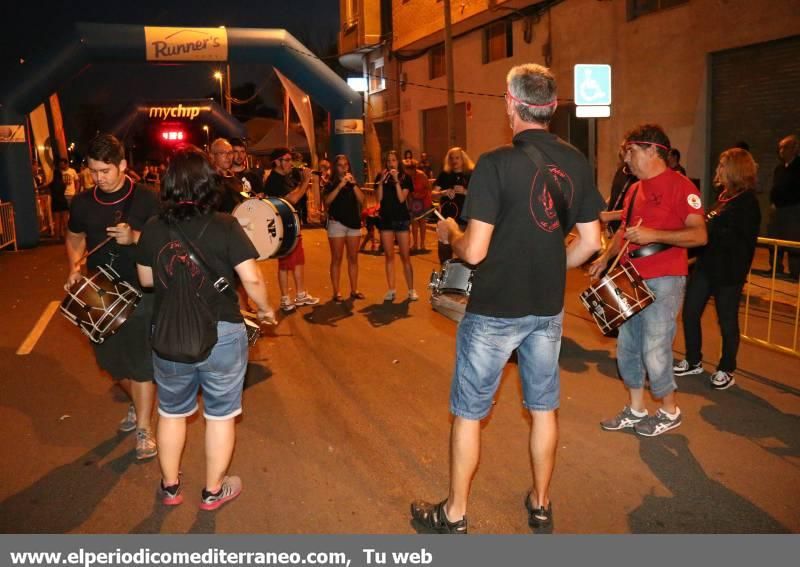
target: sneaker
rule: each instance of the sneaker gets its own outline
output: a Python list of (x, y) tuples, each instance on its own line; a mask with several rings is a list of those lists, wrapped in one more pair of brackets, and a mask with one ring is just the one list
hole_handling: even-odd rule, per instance
[(294, 304), (295, 306), (314, 305), (318, 304), (320, 301), (320, 299), (309, 295), (306, 291), (302, 294), (298, 294), (295, 299)]
[(227, 476), (223, 479), (221, 487), (218, 492), (214, 493), (209, 492), (203, 488), (200, 509), (210, 511), (217, 509), (227, 502), (238, 497), (242, 490), (242, 483), (240, 478), (236, 476)]
[(411, 509), (412, 521), (422, 530), (430, 533), (463, 535), (468, 533), (468, 524), (466, 516), (455, 522), (451, 522), (447, 517), (444, 507), (447, 501), (446, 500), (437, 504), (421, 501), (412, 502)]
[(125, 418), (120, 421), (118, 429), (121, 432), (130, 432), (136, 429), (137, 421), (136, 413), (135, 408), (133, 403), (130, 403), (128, 407), (127, 413)]
[(177, 484), (164, 487), (162, 478), (160, 485), (159, 494), (164, 505), (169, 506), (176, 506), (182, 503), (183, 499), (181, 491), (181, 485), (180, 478)]
[(150, 429), (138, 429), (136, 433), (136, 456), (137, 460), (145, 460), (156, 456), (158, 452), (155, 437)]
[(634, 428), (636, 433), (643, 436), (652, 437), (660, 435), (681, 425), (682, 417), (679, 409), (676, 417), (671, 418), (660, 408), (656, 413), (640, 421)]
[(700, 374), (704, 372), (702, 365), (702, 363), (692, 364), (686, 360), (682, 360), (673, 366), (673, 371), (675, 376), (680, 376), (693, 375)]
[(283, 312), (288, 313), (294, 311), (296, 308), (296, 306), (291, 300), (288, 296), (282, 296), (280, 303), (280, 308)]
[(396, 293), (394, 289), (389, 289), (391, 290), (388, 290), (384, 297), (384, 301), (392, 301), (395, 299)]
[(524, 504), (528, 514), (528, 525), (535, 530), (550, 527), (553, 521), (552, 502), (549, 502), (547, 508), (543, 506), (536, 508), (533, 507), (531, 500), (532, 492), (529, 491), (526, 496)]
[(724, 390), (734, 385), (735, 381), (733, 374), (723, 371), (719, 370), (713, 374), (710, 380), (711, 388), (717, 390)]
[(408, 297), (409, 301), (417, 301), (419, 298), (419, 296), (415, 289), (411, 289), (410, 291), (409, 289)]
[(600, 423), (602, 429), (609, 431), (614, 431), (629, 428), (633, 428), (648, 416), (646, 412), (644, 416), (637, 416), (629, 406), (625, 406), (619, 414), (612, 418), (605, 420)]

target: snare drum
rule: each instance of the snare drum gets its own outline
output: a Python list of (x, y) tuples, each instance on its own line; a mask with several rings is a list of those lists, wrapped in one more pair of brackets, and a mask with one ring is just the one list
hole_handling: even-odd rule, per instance
[(592, 316), (603, 334), (609, 334), (629, 319), (655, 301), (655, 296), (632, 264), (628, 263), (618, 265), (580, 295), (581, 300)]
[(434, 294), (448, 293), (469, 296), (471, 291), (474, 268), (457, 259), (450, 259), (443, 263), (441, 272), (434, 271), (431, 276), (429, 287)]
[(290, 254), (296, 246), (300, 235), (300, 222), (298, 213), (292, 205), (285, 199), (271, 197), (263, 199), (248, 199), (236, 206), (232, 213), (237, 219), (254, 245), (259, 254), (259, 260), (284, 257)]
[(121, 279), (120, 275), (109, 265), (98, 266), (98, 271), (89, 277), (84, 277), (67, 289), (68, 295), (61, 303), (60, 310), (67, 319), (78, 327), (93, 342), (99, 344), (118, 331), (123, 324), (128, 320), (142, 297), (142, 292)]

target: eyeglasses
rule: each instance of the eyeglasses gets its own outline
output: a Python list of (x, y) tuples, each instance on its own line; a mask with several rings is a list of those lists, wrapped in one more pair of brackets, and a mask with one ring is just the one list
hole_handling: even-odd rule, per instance
[(275, 161), (284, 162), (290, 162), (293, 160), (289, 157), (282, 157), (280, 158), (279, 158)]

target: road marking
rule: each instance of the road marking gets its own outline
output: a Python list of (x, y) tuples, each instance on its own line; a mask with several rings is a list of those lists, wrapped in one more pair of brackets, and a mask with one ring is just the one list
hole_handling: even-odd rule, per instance
[(60, 301), (52, 301), (47, 306), (42, 314), (32, 329), (16, 352), (17, 355), (25, 355), (30, 354), (36, 345), (59, 306)]

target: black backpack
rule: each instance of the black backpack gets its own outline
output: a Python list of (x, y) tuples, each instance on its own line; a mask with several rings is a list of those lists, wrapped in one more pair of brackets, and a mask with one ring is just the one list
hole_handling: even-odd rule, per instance
[[(182, 244), (187, 255), (175, 259), (172, 265), (172, 273), (153, 322), (152, 348), (160, 358), (180, 363), (196, 363), (206, 360), (217, 342), (217, 327), (218, 315), (209, 304), (209, 294), (226, 294), (234, 300), (233, 292), (227, 279), (223, 277), (215, 277), (199, 252), (177, 224), (170, 227), (170, 239)], [(198, 287), (193, 276), (193, 270), (199, 270), (205, 278), (202, 285)], [(201, 238), (207, 227), (208, 222), (197, 237)]]

